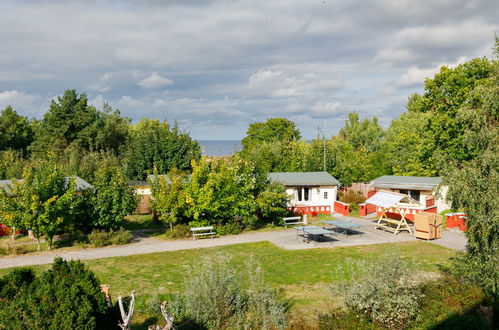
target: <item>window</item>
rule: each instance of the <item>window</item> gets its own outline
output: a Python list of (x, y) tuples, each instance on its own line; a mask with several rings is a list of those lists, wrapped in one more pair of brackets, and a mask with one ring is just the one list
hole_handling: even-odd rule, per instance
[(296, 200), (299, 201), (309, 201), (310, 193), (310, 188), (304, 187), (306, 188), (297, 188), (296, 191)]
[(402, 194), (408, 195), (409, 196), (415, 200), (418, 201), (420, 200), (420, 191), (418, 190), (409, 190), (401, 189), (398, 191)]
[(303, 188), (304, 201), (309, 201), (309, 192), (310, 188)]
[(324, 192), (324, 199), (328, 199), (328, 192), (326, 192), (328, 191)]

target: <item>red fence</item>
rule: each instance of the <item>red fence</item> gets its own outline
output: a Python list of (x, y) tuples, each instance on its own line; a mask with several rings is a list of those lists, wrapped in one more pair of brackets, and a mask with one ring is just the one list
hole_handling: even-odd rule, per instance
[(288, 207), (288, 210), (298, 215), (306, 214), (310, 215), (315, 216), (318, 214), (330, 214), (331, 212), (331, 207), (328, 205), (324, 205), (322, 206), (294, 206)]
[[(434, 206), (432, 207), (423, 209), (407, 208), (400, 208), (400, 211), (404, 213), (405, 219), (412, 221), (414, 221), (414, 215), (420, 212), (426, 212), (437, 213), (437, 208), (438, 207)], [(390, 208), (386, 210), (386, 215), (388, 218), (395, 219), (401, 219), (401, 214), (394, 208)], [(384, 208), (378, 207), (376, 211), (378, 218), (382, 213)]]
[(341, 214), (345, 216), (348, 216), (349, 214), (349, 204), (343, 203), (344, 202), (335, 201), (334, 204), (334, 211)]
[(360, 204), (359, 205), (359, 215), (361, 216), (365, 216), (372, 213), (376, 212), (376, 206), (372, 204), (364, 203)]
[(466, 214), (464, 213), (450, 213), (446, 214), (446, 227), (448, 228), (452, 228), (459, 227), (460, 231), (465, 231), (467, 230), (466, 219)]

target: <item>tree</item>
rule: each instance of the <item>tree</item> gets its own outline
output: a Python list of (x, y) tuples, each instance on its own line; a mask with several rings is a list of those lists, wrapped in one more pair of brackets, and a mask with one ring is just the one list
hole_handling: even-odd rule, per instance
[(174, 224), (176, 223), (184, 216), (186, 204), (186, 198), (184, 192), (184, 187), (186, 183), (186, 177), (181, 172), (174, 168), (169, 172), (167, 176), (163, 175), (158, 175), (157, 169), (154, 169), (154, 178), (149, 180), (151, 188), (151, 193), (152, 197), (151, 204), (152, 209), (160, 220), (165, 223), (169, 223), (171, 230)]
[(376, 117), (373, 117), (372, 121), (366, 118), (363, 121), (359, 121), (359, 115), (355, 111), (348, 114), (348, 119), (345, 123), (345, 127), (339, 131), (338, 136), (339, 137), (345, 140), (356, 149), (360, 149), (362, 148), (368, 152), (376, 151), (380, 148), (384, 134), (384, 129), (380, 126)]
[(7, 180), (13, 178), (21, 178), (24, 168), (31, 166), (31, 162), (28, 159), (24, 158), (23, 154), (21, 151), (9, 149), (9, 150), (0, 151), (0, 180)]
[(95, 174), (95, 180), (93, 183), (95, 190), (91, 202), (93, 210), (93, 226), (108, 229), (117, 229), (125, 216), (132, 213), (138, 205), (138, 198), (134, 193), (133, 189), (128, 186), (128, 179), (122, 172), (121, 168), (109, 164), (104, 162)]
[(25, 210), (22, 207), (20, 199), (21, 194), (20, 189), (20, 184), (16, 182), (11, 185), (7, 185), (0, 188), (0, 222), (3, 224), (8, 226), (11, 231), (12, 236), (12, 240), (15, 240), (16, 230), (23, 226), (23, 222)]
[(80, 261), (65, 261), (60, 258), (56, 258), (50, 269), (44, 272), (37, 278), (31, 269), (16, 270), (0, 279), (0, 327), (8, 329), (109, 329), (117, 324), (117, 316), (106, 303), (104, 294), (100, 290), (100, 283), (94, 274)]
[(50, 249), (52, 245), (53, 236), (60, 232), (74, 220), (73, 215), (74, 210), (78, 208), (79, 200), (75, 193), (75, 183), (74, 179), (69, 179), (64, 176), (61, 168), (52, 161), (40, 161), (36, 166), (27, 168), (24, 173), (22, 182), (13, 181), (14, 191), (18, 197), (19, 208), (24, 210), (23, 217), (23, 227), (32, 229), (38, 241), (38, 250), (41, 250), (40, 241), (40, 236), (45, 234)]
[(459, 157), (452, 160), (445, 168), (442, 184), (449, 187), (447, 197), (452, 204), (452, 209), (462, 209), (467, 215), (467, 221), (468, 230), (466, 234), (468, 238), (467, 252), (461, 257), (456, 265), (456, 273), (480, 285), (495, 304), (499, 303), (499, 283), (497, 275), (499, 240), (499, 113), (499, 41), (496, 35), (494, 70), (492, 76), (475, 87), (471, 93), (475, 102), (464, 104), (456, 110), (456, 121), (462, 128), (462, 143), (469, 151), (465, 160)]
[(52, 149), (59, 150), (63, 150), (73, 144), (75, 144), (85, 149), (89, 149), (91, 142), (92, 131), (94, 131), (93, 127), (98, 120), (99, 115), (96, 109), (92, 106), (88, 105), (87, 95), (85, 93), (79, 94), (74, 90), (66, 90), (62, 96), (58, 97), (57, 101), (52, 100), (49, 110), (45, 114), (35, 135), (35, 141), (31, 149), (38, 152)]
[(174, 167), (182, 171), (190, 170), (192, 160), (198, 160), (200, 157), (200, 148), (198, 143), (190, 137), (188, 133), (181, 131), (175, 122), (173, 128), (167, 121), (161, 122), (157, 120), (143, 119), (139, 122), (131, 127), (131, 138), (125, 156), (125, 171), (129, 178), (136, 179), (144, 179), (146, 175), (152, 173), (153, 168), (156, 167), (159, 173), (166, 173)]
[(33, 132), (30, 121), (26, 117), (18, 115), (11, 106), (7, 106), (0, 114), (0, 150), (13, 149), (25, 152), (27, 148), (33, 141)]
[(284, 118), (271, 118), (264, 122), (251, 123), (247, 131), (247, 136), (241, 141), (244, 149), (248, 148), (252, 145), (257, 144), (260, 142), (265, 142), (270, 143), (279, 141), (284, 142), (298, 141), (301, 137), (300, 132), (296, 127), (295, 123)]

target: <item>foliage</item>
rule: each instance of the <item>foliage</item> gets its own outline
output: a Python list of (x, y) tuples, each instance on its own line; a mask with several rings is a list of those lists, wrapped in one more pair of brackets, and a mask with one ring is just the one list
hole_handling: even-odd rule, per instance
[(18, 270), (4, 277), (0, 280), (3, 284), (0, 299), (0, 327), (7, 329), (84, 329), (109, 328), (116, 324), (116, 320), (113, 320), (112, 310), (107, 306), (103, 295), (100, 291), (99, 282), (93, 273), (86, 268), (80, 261), (65, 261), (56, 257), (51, 269), (45, 272), (36, 279), (30, 270)]
[(171, 229), (166, 232), (166, 237), (170, 239), (184, 239), (190, 237), (192, 235), (190, 227), (186, 225), (181, 224), (177, 224)]
[(23, 153), (21, 151), (9, 150), (0, 151), (0, 180), (8, 180), (14, 178), (21, 178), (24, 168), (31, 165), (29, 161), (23, 157)]
[(122, 228), (118, 229), (120, 230), (115, 231), (111, 230), (107, 231), (95, 229), (87, 236), (89, 241), (92, 246), (97, 247), (102, 247), (113, 244), (116, 245), (124, 245), (129, 243), (132, 239), (132, 234), (128, 231)]
[(113, 110), (105, 103), (103, 111), (99, 111), (94, 107), (88, 104), (88, 99), (85, 93), (79, 94), (74, 90), (66, 90), (63, 95), (52, 101), (49, 109), (44, 115), (44, 117), (35, 133), (35, 140), (29, 148), (34, 152), (43, 152), (49, 150), (63, 150), (71, 146), (80, 150), (102, 150), (106, 151), (110, 150), (116, 153), (126, 142), (128, 138), (128, 129), (129, 119), (121, 117), (119, 110)]
[(247, 136), (241, 141), (244, 149), (261, 142), (265, 142), (270, 143), (279, 141), (284, 142), (298, 141), (301, 137), (300, 133), (295, 123), (284, 118), (271, 118), (264, 122), (251, 123), (247, 131)]
[(133, 212), (136, 208), (138, 203), (138, 199), (133, 190), (128, 185), (128, 180), (119, 167), (114, 166), (111, 164), (104, 163), (97, 171), (95, 175), (95, 180), (93, 184), (95, 191), (92, 197), (93, 215), (93, 226), (108, 229), (116, 229), (123, 220), (125, 216)]
[(179, 300), (179, 308), (181, 313), (210, 329), (273, 329), (277, 328), (284, 329), (286, 325), (287, 313), (287, 304), (279, 296), (278, 292), (266, 287), (263, 282), (261, 268), (253, 263), (248, 263), (246, 276), (237, 272), (229, 263), (230, 259), (226, 256), (217, 255), (213, 257), (204, 259), (202, 264), (193, 268), (190, 272)]
[(198, 160), (200, 157), (200, 148), (197, 142), (190, 137), (188, 133), (181, 131), (175, 123), (172, 127), (167, 121), (161, 122), (159, 120), (143, 119), (139, 122), (131, 127), (131, 138), (124, 156), (124, 164), (127, 176), (132, 179), (137, 179), (142, 180), (156, 167), (159, 173), (168, 173), (173, 167), (183, 171), (191, 169), (191, 160)]
[(422, 296), (420, 285), (412, 279), (412, 273), (407, 264), (400, 259), (396, 254), (391, 255), (386, 255), (382, 260), (375, 262), (353, 262), (357, 269), (358, 275), (348, 274), (355, 280), (345, 281), (333, 285), (331, 293), (335, 296), (339, 294), (343, 296), (344, 303), (348, 309), (369, 318), (375, 323), (385, 327), (394, 328), (402, 328), (412, 319), (416, 316)]
[(496, 45), (498, 59), (494, 63), (494, 72), (491, 78), (479, 84), (471, 93), (476, 101), (470, 104), (466, 104), (457, 109), (456, 121), (463, 127), (461, 143), (469, 150), (474, 150), (468, 153), (466, 160), (455, 159), (445, 168), (442, 184), (448, 186), (447, 198), (451, 203), (453, 209), (462, 209), (467, 215), (467, 233), (468, 241), (467, 252), (458, 259), (456, 272), (460, 272), (466, 278), (480, 285), (494, 302), (499, 302), (499, 282), (497, 274), (499, 239), (499, 138), (499, 41)]
[(366, 199), (364, 195), (361, 192), (352, 190), (349, 190), (345, 193), (341, 192), (339, 198), (340, 201), (351, 205), (358, 205), (364, 202)]
[(66, 178), (63, 174), (61, 168), (54, 161), (49, 160), (45, 161), (39, 161), (35, 166), (26, 168), (24, 172), (22, 183), (14, 180), (12, 190), (10, 193), (14, 207), (17, 211), (21, 210), (22, 227), (32, 229), (38, 240), (38, 247), (40, 250), (40, 236), (45, 235), (51, 249), (53, 237), (58, 233), (62, 232), (66, 228), (71, 226), (74, 219), (74, 212), (79, 206), (80, 200), (75, 193), (75, 180)]
[(16, 111), (11, 106), (7, 106), (0, 114), (0, 150), (10, 149), (24, 152), (33, 140), (33, 129), (30, 122), (26, 117), (18, 115)]
[(343, 139), (349, 143), (353, 148), (357, 150), (362, 148), (368, 152), (376, 151), (380, 148), (384, 134), (382, 127), (378, 123), (377, 117), (373, 117), (372, 121), (366, 118), (361, 122), (359, 119), (359, 115), (355, 112), (348, 113), (348, 119), (345, 124), (345, 127), (340, 130), (338, 134), (338, 137)]
[(0, 255), (19, 255), (24, 253), (24, 247), (20, 245), (16, 244), (17, 243), (13, 240), (9, 239), (4, 238), (6, 239), (0, 239)]
[(186, 211), (186, 197), (184, 192), (184, 188), (187, 180), (186, 176), (174, 168), (166, 175), (158, 175), (158, 171), (154, 167), (154, 176), (150, 179), (148, 181), (151, 187), (151, 208), (159, 220), (170, 225), (170, 229), (172, 229), (174, 224), (178, 222), (184, 215)]

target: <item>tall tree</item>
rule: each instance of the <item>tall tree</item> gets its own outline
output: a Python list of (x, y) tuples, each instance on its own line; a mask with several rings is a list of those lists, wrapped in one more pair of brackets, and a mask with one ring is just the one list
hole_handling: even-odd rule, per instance
[(158, 120), (144, 119), (131, 127), (131, 139), (126, 152), (125, 159), (125, 167), (128, 177), (135, 179), (143, 179), (152, 172), (155, 165), (160, 174), (166, 173), (174, 167), (182, 171), (190, 170), (192, 160), (198, 160), (200, 157), (200, 148), (198, 143), (190, 137), (188, 133), (179, 129), (176, 123), (172, 126), (166, 121), (162, 122)]
[(279, 141), (284, 142), (298, 141), (301, 137), (300, 131), (296, 128), (296, 124), (288, 119), (282, 118), (271, 118), (264, 122), (251, 123), (247, 131), (247, 136), (242, 141), (243, 148), (247, 148), (259, 142), (265, 142), (270, 143)]
[(88, 149), (90, 144), (89, 136), (91, 136), (92, 127), (98, 119), (98, 111), (92, 106), (88, 105), (87, 95), (85, 93), (79, 94), (74, 90), (66, 90), (62, 96), (58, 97), (57, 101), (52, 100), (49, 110), (44, 115), (44, 117), (35, 135), (36, 139), (32, 147), (32, 151), (41, 151), (53, 149), (62, 150), (74, 143), (81, 147)]
[(19, 150), (24, 152), (33, 140), (33, 130), (30, 122), (26, 117), (18, 115), (16, 111), (11, 106), (7, 106), (0, 114), (0, 151), (8, 149)]
[(360, 122), (358, 113), (352, 112), (348, 114), (348, 119), (345, 123), (345, 126), (339, 132), (337, 136), (344, 139), (356, 149), (363, 149), (370, 152), (379, 150), (384, 135), (384, 131), (378, 123), (377, 117), (373, 117), (372, 121), (366, 118)]
[(95, 175), (95, 179), (93, 183), (95, 190), (92, 198), (93, 214), (93, 226), (108, 229), (116, 229), (122, 223), (124, 216), (132, 213), (138, 205), (138, 198), (134, 193), (133, 189), (128, 186), (128, 179), (122, 172), (121, 168), (105, 162), (103, 162)]
[(457, 273), (466, 277), (481, 286), (495, 304), (499, 304), (498, 252), (499, 248), (499, 80), (499, 40), (496, 35), (495, 53), (496, 59), (492, 62), (494, 70), (492, 76), (479, 84), (471, 91), (474, 102), (462, 104), (460, 108), (456, 109), (456, 121), (462, 128), (462, 143), (468, 151), (467, 158), (457, 157), (450, 161), (444, 169), (443, 184), (449, 187), (447, 198), (451, 201), (453, 209), (461, 209), (466, 212), (468, 229), (467, 234), (468, 240), (467, 251), (459, 260), (457, 264)]

